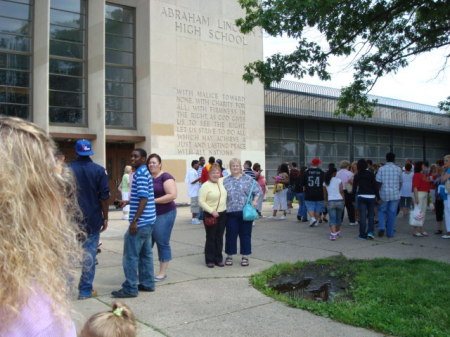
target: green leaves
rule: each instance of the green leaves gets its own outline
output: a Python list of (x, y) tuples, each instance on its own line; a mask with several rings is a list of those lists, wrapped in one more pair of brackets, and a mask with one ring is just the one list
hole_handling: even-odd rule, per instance
[[(450, 18), (450, 2), (443, 0), (322, 0), (237, 0), (245, 12), (245, 17), (238, 19), (236, 23), (243, 33), (248, 33), (257, 27), (263, 28), (268, 35), (275, 36), (285, 35), (298, 39), (299, 42), (295, 51), (287, 55), (275, 54), (263, 61), (256, 61), (246, 66), (243, 79), (251, 84), (257, 77), (267, 89), (272, 81), (279, 82), (285, 75), (290, 74), (300, 79), (306, 76), (317, 76), (323, 80), (332, 79), (328, 70), (328, 57), (333, 56), (347, 56), (357, 52), (357, 58), (352, 62), (354, 79), (353, 83), (343, 89), (336, 114), (342, 113), (353, 117), (359, 115), (365, 118), (371, 118), (375, 102), (368, 100), (367, 95), (380, 77), (390, 73), (394, 73), (407, 66), (411, 57), (450, 44)], [(322, 43), (307, 38), (305, 32), (312, 28), (317, 29), (322, 35), (326, 42)], [(450, 104), (441, 101), (441, 107), (450, 111)]]

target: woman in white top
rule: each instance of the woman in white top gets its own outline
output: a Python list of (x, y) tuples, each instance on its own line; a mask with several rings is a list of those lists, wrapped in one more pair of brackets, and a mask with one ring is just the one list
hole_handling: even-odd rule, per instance
[(412, 165), (408, 163), (405, 166), (405, 170), (402, 174), (402, 183), (400, 193), (400, 207), (403, 213), (404, 218), (409, 215), (409, 210), (411, 209), (413, 192), (412, 191), (412, 182), (414, 174), (412, 171)]
[(342, 181), (338, 178), (336, 178), (337, 168), (331, 168), (325, 173), (323, 187), (325, 206), (327, 208), (329, 215), (329, 224), (331, 231), (329, 239), (333, 241), (340, 236), (340, 229), (342, 221), (342, 214), (345, 206), (344, 197), (343, 186)]

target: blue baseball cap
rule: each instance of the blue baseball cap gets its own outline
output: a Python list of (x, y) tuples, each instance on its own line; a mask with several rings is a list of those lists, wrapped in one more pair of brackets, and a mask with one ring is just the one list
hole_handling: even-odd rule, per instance
[(75, 148), (77, 154), (81, 156), (89, 156), (94, 155), (91, 144), (88, 140), (84, 139), (83, 139), (76, 141)]

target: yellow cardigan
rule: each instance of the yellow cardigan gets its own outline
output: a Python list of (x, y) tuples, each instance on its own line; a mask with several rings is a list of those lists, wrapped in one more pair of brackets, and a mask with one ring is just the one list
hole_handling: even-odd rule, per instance
[[(217, 210), (219, 212), (225, 211), (226, 209), (227, 192), (223, 185), (223, 178), (220, 178), (218, 183), (213, 183), (209, 181), (205, 182), (202, 186), (199, 193), (199, 204), (202, 209), (207, 212), (210, 213)], [(219, 200), (219, 194), (220, 196), (220, 203)], [(219, 205), (217, 209), (218, 202)]]

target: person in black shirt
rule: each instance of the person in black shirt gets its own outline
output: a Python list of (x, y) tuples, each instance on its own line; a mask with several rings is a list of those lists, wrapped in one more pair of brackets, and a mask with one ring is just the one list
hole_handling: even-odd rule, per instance
[(318, 225), (317, 223), (321, 213), (324, 209), (324, 198), (322, 186), (323, 186), (324, 172), (318, 167), (321, 163), (320, 159), (314, 158), (311, 162), (311, 167), (307, 170), (305, 172), (303, 176), (303, 185), (305, 193), (305, 202), (308, 214), (310, 218), (310, 228)]
[[(359, 223), (360, 227), (359, 234), (359, 239), (374, 239), (374, 211), (376, 202), (379, 202), (380, 198), (378, 189), (374, 174), (368, 169), (368, 165), (365, 159), (360, 159), (357, 164), (358, 172), (354, 177), (353, 182), (353, 195), (358, 198), (357, 203), (360, 214), (360, 219)], [(366, 221), (368, 221), (367, 227), (366, 225)]]

